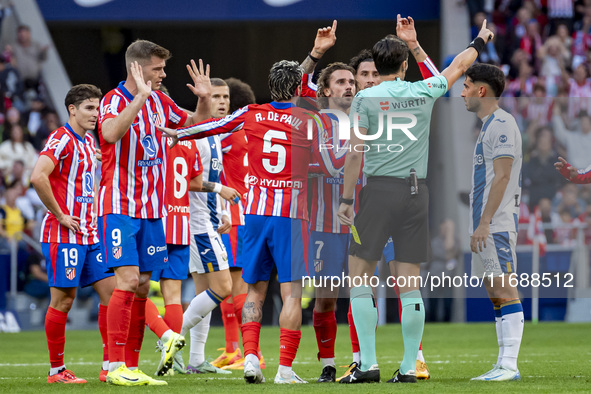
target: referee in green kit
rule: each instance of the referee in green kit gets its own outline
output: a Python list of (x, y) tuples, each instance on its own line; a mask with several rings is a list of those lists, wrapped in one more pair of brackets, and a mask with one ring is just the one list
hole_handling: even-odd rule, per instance
[[(424, 327), (425, 312), (418, 282), (411, 278), (420, 277), (420, 263), (427, 260), (429, 239), (428, 230), (428, 190), (425, 180), (427, 174), (429, 130), (433, 105), (465, 72), (492, 37), (491, 31), (487, 29), (485, 20), (477, 38), (439, 75), (413, 83), (404, 81), (408, 63), (409, 48), (417, 62), (427, 56), (417, 42), (413, 19), (398, 16), (397, 29), (412, 29), (415, 40), (407, 40), (408, 44), (392, 34), (377, 42), (372, 49), (372, 56), (382, 81), (379, 85), (363, 90), (357, 94), (351, 107), (350, 118), (352, 127), (350, 145), (352, 149), (347, 154), (344, 175), (344, 189), (338, 214), (342, 224), (356, 227), (360, 243), (352, 239), (349, 250), (349, 272), (352, 282), (350, 294), (352, 314), (359, 339), (361, 364), (339, 383), (380, 382), (380, 376), (375, 347), (375, 333), (377, 321), (376, 303), (370, 286), (362, 280), (372, 276), (388, 238), (392, 237), (396, 254), (395, 271), (398, 282), (403, 310), (401, 319), (404, 347), (404, 357), (399, 369), (388, 383), (416, 383), (415, 362)], [(363, 160), (363, 173), (369, 181), (360, 193), (359, 210), (355, 217), (352, 205), (355, 187)]]

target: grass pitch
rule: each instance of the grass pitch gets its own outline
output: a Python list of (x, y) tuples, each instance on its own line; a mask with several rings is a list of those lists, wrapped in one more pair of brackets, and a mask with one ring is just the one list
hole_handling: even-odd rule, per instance
[[(378, 361), (380, 366), (382, 383), (354, 385), (322, 384), (295, 385), (288, 387), (272, 384), (278, 366), (279, 329), (275, 327), (263, 327), (261, 334), (261, 346), (267, 365), (264, 373), (267, 383), (260, 385), (248, 385), (242, 380), (242, 371), (235, 371), (230, 375), (177, 375), (163, 378), (170, 384), (164, 387), (115, 387), (97, 381), (102, 358), (99, 331), (66, 331), (66, 365), (79, 376), (88, 380), (86, 385), (74, 385), (46, 384), (49, 367), (47, 350), (44, 333), (40, 331), (15, 334), (0, 334), (0, 393), (35, 392), (60, 392), (82, 390), (86, 392), (137, 391), (186, 393), (200, 391), (224, 393), (229, 392), (274, 392), (278, 391), (321, 392), (390, 392), (404, 390), (416, 392), (548, 392), (591, 392), (591, 324), (544, 323), (536, 325), (526, 324), (519, 360), (519, 367), (522, 377), (521, 382), (470, 382), (470, 378), (487, 371), (496, 360), (497, 348), (494, 323), (482, 324), (426, 324), (423, 340), (425, 357), (433, 378), (413, 385), (393, 385), (384, 383), (399, 366), (403, 352), (400, 324), (379, 327), (377, 334)], [(313, 327), (303, 327), (301, 343), (293, 369), (304, 379), (314, 383), (322, 368), (316, 358), (317, 348)], [(145, 373), (153, 374), (160, 355), (153, 351), (156, 337), (147, 329), (139, 366)], [(348, 327), (339, 325), (336, 354), (337, 366), (348, 364), (351, 360)], [(215, 349), (224, 345), (222, 328), (211, 328), (205, 354), (213, 359), (220, 353)], [(338, 377), (345, 368), (337, 368)], [(188, 361), (188, 349), (183, 357)]]

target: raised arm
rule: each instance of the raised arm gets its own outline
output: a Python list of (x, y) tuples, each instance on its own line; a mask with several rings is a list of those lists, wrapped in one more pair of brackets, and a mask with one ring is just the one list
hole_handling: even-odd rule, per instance
[(212, 91), (210, 79), (210, 67), (208, 63), (205, 68), (202, 59), (199, 59), (199, 68), (193, 59), (191, 59), (190, 64), (186, 66), (194, 85), (188, 84), (186, 85), (197, 98), (198, 96), (198, 100), (195, 112), (188, 115), (190, 115), (185, 122), (184, 126), (188, 126), (210, 118), (211, 116), (211, 91)]
[(448, 90), (457, 81), (474, 62), (478, 58), (479, 51), (483, 50), (487, 42), (491, 40), (494, 35), (490, 30), (486, 28), (486, 18), (476, 39), (473, 40), (469, 47), (455, 57), (450, 65), (440, 73), (448, 80)]
[(402, 18), (399, 13), (397, 16), (397, 21), (396, 30), (397, 36), (407, 43), (408, 46), (419, 67), (423, 78), (425, 79), (439, 74), (439, 70), (435, 66), (429, 57), (419, 44), (413, 18), (412, 17)]
[(104, 139), (107, 143), (114, 144), (120, 140), (129, 130), (134, 120), (150, 95), (152, 90), (151, 87), (151, 81), (146, 82), (144, 81), (142, 69), (138, 62), (132, 62), (130, 66), (130, 71), (137, 87), (138, 92), (134, 97), (130, 104), (125, 107), (116, 117), (105, 119), (101, 126), (101, 132)]
[(322, 57), (336, 42), (336, 36), (337, 22), (335, 19), (331, 27), (319, 28), (314, 42), (314, 46), (301, 65), (304, 70), (304, 74), (309, 74), (313, 72), (317, 63)]

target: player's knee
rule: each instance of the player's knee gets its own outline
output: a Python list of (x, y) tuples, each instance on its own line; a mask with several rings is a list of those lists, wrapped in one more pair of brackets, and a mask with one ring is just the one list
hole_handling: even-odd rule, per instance
[(73, 304), (74, 298), (69, 296), (64, 296), (58, 300), (57, 299), (52, 307), (62, 312), (67, 313), (71, 310)]
[(332, 298), (316, 298), (315, 300), (314, 311), (318, 313), (322, 313), (334, 311), (336, 302), (336, 300)]
[(232, 287), (232, 283), (231, 280), (222, 280), (210, 284), (210, 287), (215, 293), (224, 298), (231, 294)]
[(147, 298), (150, 288), (150, 282), (148, 281), (142, 283), (138, 281), (139, 285), (138, 283), (135, 293), (137, 297), (142, 298)]

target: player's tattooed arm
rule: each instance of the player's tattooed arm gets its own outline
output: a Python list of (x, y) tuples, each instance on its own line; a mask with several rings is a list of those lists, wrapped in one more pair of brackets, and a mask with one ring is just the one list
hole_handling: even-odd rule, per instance
[(214, 192), (215, 184), (216, 183), (204, 181), (202, 184), (201, 191), (204, 192)]
[(242, 317), (242, 324), (253, 322), (262, 322), (262, 315), (263, 301), (254, 302), (248, 302), (244, 303)]

